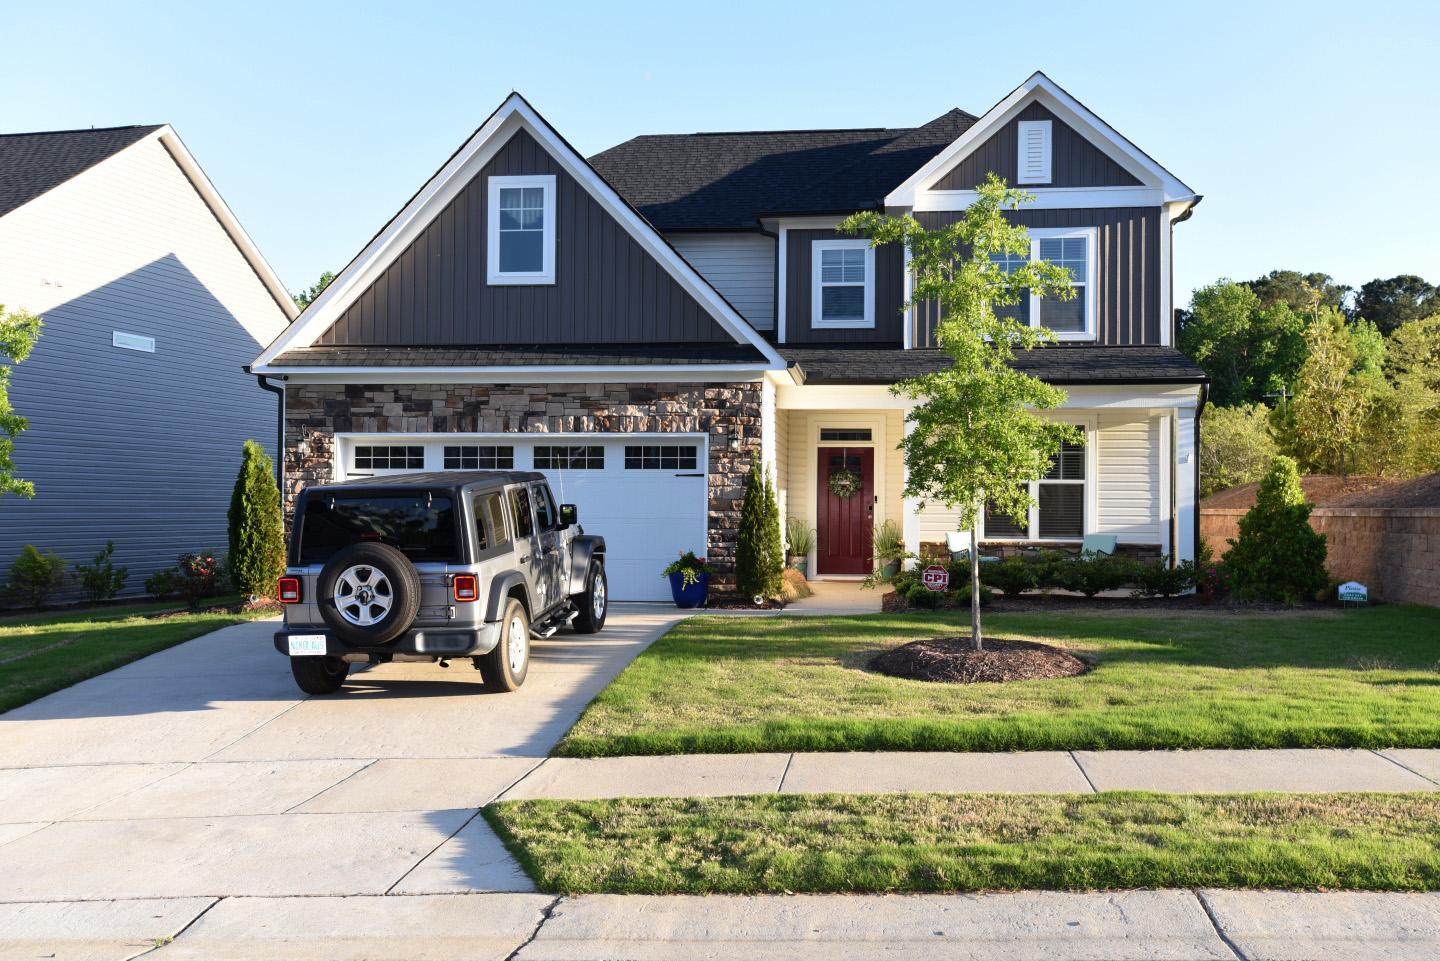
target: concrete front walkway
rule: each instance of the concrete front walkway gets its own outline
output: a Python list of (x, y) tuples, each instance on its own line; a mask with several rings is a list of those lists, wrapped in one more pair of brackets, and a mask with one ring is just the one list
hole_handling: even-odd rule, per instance
[(63, 961), (118, 961), (142, 955), (160, 961), (533, 961), (752, 959), (763, 961), (942, 959), (946, 961), (1112, 961), (1224, 959), (1250, 961), (1421, 961), (1440, 956), (1440, 895), (1160, 890), (1101, 893), (1030, 892), (986, 895), (874, 896), (654, 897), (459, 894), (406, 897), (235, 898), (0, 905), (0, 959), (54, 958)]
[(306, 698), (293, 683), (287, 661), (271, 647), (272, 621), (226, 628), (58, 692), (0, 717), (0, 902), (213, 898), (217, 896), (364, 895), (532, 890), (531, 883), (478, 816), (478, 810), (537, 766), (595, 695), (646, 646), (684, 615), (661, 605), (615, 605), (605, 631), (594, 637), (564, 632), (536, 644), (528, 683), (514, 695), (488, 695), (468, 663), (386, 665), (354, 674), (341, 694)]
[(597, 759), (547, 758), (496, 799), (547, 798), (682, 797), (758, 794), (947, 792), (1087, 793), (1136, 789), (1166, 793), (1293, 792), (1391, 792), (1440, 790), (1440, 749), (1405, 749), (1380, 751), (1324, 749), (1320, 750), (1237, 750), (975, 753), (788, 753), (601, 758)]

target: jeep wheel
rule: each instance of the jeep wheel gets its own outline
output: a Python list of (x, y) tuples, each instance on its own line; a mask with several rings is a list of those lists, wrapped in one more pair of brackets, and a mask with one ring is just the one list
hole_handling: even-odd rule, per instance
[(530, 655), (530, 623), (523, 604), (517, 599), (512, 597), (507, 601), (502, 619), (499, 643), (488, 653), (476, 658), (486, 689), (496, 693), (511, 692), (523, 685), (528, 671)]
[(292, 674), (297, 684), (305, 693), (317, 695), (334, 693), (340, 689), (349, 673), (350, 665), (339, 657), (294, 656), (290, 658)]
[(592, 561), (587, 575), (585, 589), (582, 593), (571, 596), (577, 612), (572, 624), (577, 633), (592, 634), (597, 633), (603, 628), (608, 610), (608, 586), (603, 564), (597, 561)]
[(353, 644), (375, 645), (389, 643), (411, 626), (418, 612), (421, 590), (418, 572), (405, 555), (395, 548), (381, 543), (363, 542), (346, 547), (335, 554), (322, 570), (317, 580), (317, 598), (323, 619), (341, 638)]

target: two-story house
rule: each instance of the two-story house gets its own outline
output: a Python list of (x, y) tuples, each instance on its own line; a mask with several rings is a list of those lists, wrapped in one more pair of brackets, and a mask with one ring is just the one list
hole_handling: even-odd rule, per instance
[(1200, 196), (1039, 72), (979, 118), (956, 109), (920, 127), (643, 136), (585, 160), (519, 95), (512, 95), (371, 241), (322, 296), (252, 366), (264, 383), (284, 385), (287, 494), (308, 483), (389, 472), (506, 467), (538, 469), (609, 543), (611, 592), (618, 600), (663, 598), (660, 570), (680, 550), (693, 549), (730, 571), (745, 475), (757, 455), (775, 473), (785, 516), (806, 518), (819, 533), (812, 577), (853, 577), (871, 570), (872, 528), (886, 518), (901, 525), (910, 548), (945, 540), (955, 514), (903, 498), (905, 467), (897, 449), (913, 400), (890, 393), (896, 380), (949, 362), (934, 342), (935, 318), (924, 309), (908, 310), (905, 253), (836, 234), (838, 220), (857, 210), (909, 211), (932, 226), (960, 216), (988, 171), (1035, 193), (1036, 202), (1014, 215), (1031, 229), (1032, 255), (1071, 267), (1077, 298), (1024, 304), (1021, 316), (1054, 329), (1061, 343), (1022, 355), (1016, 363), (1069, 392), (1059, 416), (1083, 426), (1086, 439), (1034, 484), (1037, 504), (1026, 524), (986, 516), (980, 536), (990, 543), (1076, 545), (1087, 533), (1113, 533), (1127, 551), (1195, 556), (1197, 417), (1205, 375), (1174, 348), (1170, 236)]

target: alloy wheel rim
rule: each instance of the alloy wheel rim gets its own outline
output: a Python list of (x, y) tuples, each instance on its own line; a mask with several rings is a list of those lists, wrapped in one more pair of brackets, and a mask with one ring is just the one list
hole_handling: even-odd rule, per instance
[(523, 619), (517, 616), (512, 619), (509, 626), (508, 648), (509, 662), (512, 673), (518, 674), (524, 669), (527, 653), (528, 632)]
[(592, 598), (592, 613), (597, 621), (604, 617), (607, 602), (606, 591), (606, 583), (604, 577), (597, 575), (593, 585)]
[(334, 591), (334, 602), (338, 611), (347, 622), (360, 627), (370, 627), (382, 621), (389, 613), (394, 602), (393, 588), (387, 576), (377, 568), (369, 565), (355, 565), (343, 571), (337, 579)]

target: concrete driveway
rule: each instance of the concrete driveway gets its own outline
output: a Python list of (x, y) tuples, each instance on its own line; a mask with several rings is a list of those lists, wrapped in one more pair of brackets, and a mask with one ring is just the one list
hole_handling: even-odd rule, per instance
[(39, 700), (0, 718), (0, 903), (161, 899), (529, 891), (531, 885), (476, 812), (532, 770), (578, 717), (585, 706), (626, 664), (683, 615), (661, 605), (615, 605), (604, 633), (593, 637), (564, 632), (537, 644), (526, 687), (514, 694), (488, 695), (468, 663), (385, 665), (354, 674), (341, 694), (314, 698), (301, 695), (270, 641), (274, 621), (226, 628)]

